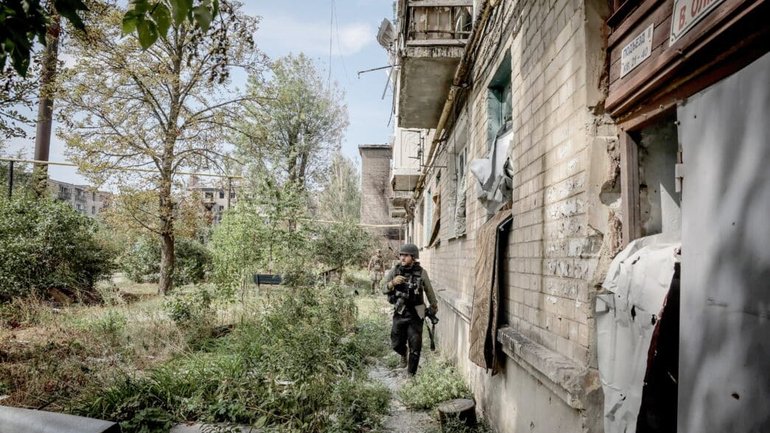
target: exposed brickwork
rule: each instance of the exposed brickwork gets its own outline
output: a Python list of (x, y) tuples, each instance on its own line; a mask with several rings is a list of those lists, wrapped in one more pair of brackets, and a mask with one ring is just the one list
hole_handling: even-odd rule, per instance
[[(361, 180), (362, 184), (361, 211), (361, 222), (365, 224), (391, 225), (400, 223), (400, 221), (390, 217), (390, 199), (393, 193), (390, 183), (390, 163), (393, 151), (389, 145), (359, 145), (359, 151), (362, 162), (362, 173)], [(399, 228), (383, 228), (379, 229), (371, 229), (371, 231), (380, 235), (386, 240), (397, 240), (399, 236)], [(396, 248), (395, 243), (391, 246)]]
[[(503, 321), (535, 342), (582, 365), (591, 365), (593, 327), (592, 286), (603, 236), (589, 225), (589, 212), (608, 213), (589, 192), (593, 145), (597, 140), (596, 117), (593, 113), (600, 73), (589, 64), (588, 57), (602, 57), (601, 41), (586, 30), (586, 9), (583, 2), (569, 0), (531, 1), (508, 2), (494, 14), (490, 32), (475, 64), (473, 87), (466, 101), (470, 160), (487, 156), (487, 85), (506, 51), (510, 52), (513, 108), (513, 139), (510, 150), (514, 170), (512, 211), (514, 219), (507, 252), (506, 274), (501, 291), (504, 315)], [(443, 228), (439, 246), (425, 250), (423, 259), (440, 288), (453, 291), (457, 296), (471, 298), (473, 291), (473, 265), (475, 261), (475, 232), (487, 219), (487, 213), (476, 197), (475, 179), (470, 174), (467, 191), (467, 235), (455, 240)], [(452, 145), (438, 158), (435, 165), (453, 167)], [(440, 190), (451, 191), (452, 176), (442, 174)], [(442, 220), (450, 205), (454, 201), (442, 197)], [(499, 40), (506, 49), (498, 50), (490, 42)], [(601, 130), (602, 137), (610, 140), (612, 131)], [(507, 29), (501, 37), (499, 29)]]

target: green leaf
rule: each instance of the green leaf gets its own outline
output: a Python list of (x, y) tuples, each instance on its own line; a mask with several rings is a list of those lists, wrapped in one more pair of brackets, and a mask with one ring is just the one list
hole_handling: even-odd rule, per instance
[(195, 20), (202, 30), (205, 32), (207, 31), (209, 27), (213, 17), (211, 11), (205, 6), (201, 5), (194, 8), (193, 13)]
[(167, 7), (163, 4), (159, 3), (154, 9), (152, 13), (152, 17), (157, 27), (158, 32), (161, 37), (165, 37), (167, 33), (171, 23), (171, 14)]
[(138, 18), (130, 11), (125, 14), (122, 21), (122, 32), (123, 36), (127, 35), (131, 33), (136, 30)]
[(158, 36), (157, 28), (154, 22), (142, 19), (138, 19), (136, 26), (140, 44), (143, 49), (147, 49), (157, 40)]
[(88, 9), (86, 5), (80, 0), (54, 0), (55, 8), (61, 16), (67, 18), (74, 27), (79, 30), (83, 30), (85, 27), (83, 22), (78, 13), (78, 11), (87, 11)]
[(170, 0), (172, 8), (172, 12), (174, 21), (176, 25), (181, 25), (188, 16), (190, 11), (192, 10), (193, 3), (192, 0)]

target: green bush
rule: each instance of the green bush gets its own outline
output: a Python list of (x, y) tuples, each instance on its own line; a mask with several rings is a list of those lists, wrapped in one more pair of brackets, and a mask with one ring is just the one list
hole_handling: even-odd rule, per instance
[(148, 282), (157, 282), (159, 277), (160, 259), (161, 254), (159, 240), (146, 237), (142, 237), (135, 242), (128, 250), (121, 259), (121, 269), (129, 279), (137, 283)]
[(452, 366), (439, 360), (432, 362), (426, 362), (414, 378), (400, 389), (399, 396), (402, 402), (411, 409), (431, 409), (444, 401), (459, 398), (470, 398), (470, 392), (462, 379)]
[(16, 297), (42, 293), (51, 288), (65, 289), (80, 294), (94, 294), (94, 283), (111, 273), (113, 260), (111, 253), (96, 238), (94, 221), (72, 209), (68, 204), (47, 199), (35, 200), (23, 197), (17, 197), (11, 200), (0, 199), (0, 301), (4, 302)]
[(212, 296), (204, 287), (198, 287), (195, 291), (188, 293), (176, 293), (165, 301), (164, 306), (171, 319), (178, 325), (182, 327), (189, 327), (196, 324), (209, 323), (214, 312), (212, 305)]
[[(121, 261), (121, 268), (128, 278), (135, 282), (157, 282), (159, 278), (161, 257), (160, 241), (156, 238), (142, 237), (126, 252)], [(176, 285), (194, 284), (205, 280), (206, 275), (211, 266), (211, 255), (206, 247), (197, 241), (179, 237), (175, 242), (175, 251), (176, 263), (174, 281)]]

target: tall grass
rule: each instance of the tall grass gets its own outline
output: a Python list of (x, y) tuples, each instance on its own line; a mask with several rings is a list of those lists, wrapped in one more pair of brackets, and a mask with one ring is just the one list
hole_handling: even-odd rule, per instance
[(124, 432), (164, 430), (170, 422), (194, 421), (279, 427), (285, 431), (320, 432), (349, 432), (368, 431), (377, 425), (389, 402), (389, 392), (382, 386), (368, 381), (364, 361), (369, 356), (377, 356), (385, 351), (383, 327), (365, 321), (357, 323), (355, 304), (342, 287), (304, 288), (274, 296), (259, 313), (248, 317), (231, 333), (203, 351), (191, 352), (145, 374), (127, 374), (114, 381), (106, 390), (94, 388), (80, 398), (73, 410), (80, 414), (119, 421)]

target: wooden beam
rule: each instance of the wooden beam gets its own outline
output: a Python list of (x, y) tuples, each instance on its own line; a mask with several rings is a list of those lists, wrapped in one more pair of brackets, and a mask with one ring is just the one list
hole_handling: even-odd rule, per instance
[(623, 213), (622, 226), (622, 235), (623, 247), (627, 246), (633, 240), (641, 237), (641, 225), (639, 183), (638, 146), (637, 144), (627, 131), (621, 131), (620, 137), (621, 167), (621, 196), (622, 204), (621, 208)]
[(407, 3), (411, 7), (473, 7), (473, 0), (411, 0)]

